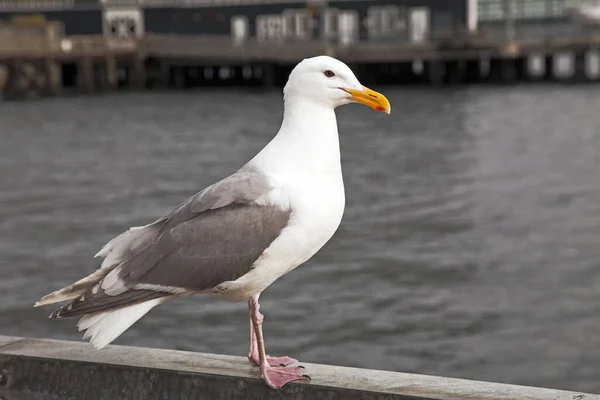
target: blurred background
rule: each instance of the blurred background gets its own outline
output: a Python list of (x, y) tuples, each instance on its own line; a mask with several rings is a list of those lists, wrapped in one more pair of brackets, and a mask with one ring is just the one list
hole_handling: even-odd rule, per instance
[[(80, 340), (74, 320), (48, 320), (50, 310), (31, 307), (38, 298), (92, 272), (100, 263), (92, 257), (108, 240), (130, 227), (149, 223), (194, 193), (239, 168), (271, 139), (282, 121), (282, 87), (291, 68), (304, 57), (327, 53), (348, 62), (362, 81), (388, 96), (394, 111), (389, 117), (354, 104), (338, 110), (347, 203), (345, 217), (337, 234), (312, 260), (274, 283), (261, 298), (269, 354), (290, 355), (302, 361), (485, 380), (600, 393), (600, 85), (600, 3), (571, 0), (360, 0), (354, 1), (102, 0), (0, 0), (0, 275), (0, 334)], [(196, 296), (156, 308), (121, 336), (115, 343), (238, 355), (248, 354), (247, 306)]]

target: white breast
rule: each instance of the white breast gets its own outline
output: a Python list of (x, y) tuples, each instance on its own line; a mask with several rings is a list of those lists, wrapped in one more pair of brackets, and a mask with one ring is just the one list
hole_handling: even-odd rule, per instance
[(316, 102), (311, 99), (298, 98), (293, 101), (286, 98), (284, 118), (279, 132), (266, 147), (249, 162), (250, 166), (260, 171), (272, 180), (270, 187), (274, 188), (257, 201), (258, 204), (273, 205), (292, 210), (289, 223), (253, 265), (253, 269), (236, 281), (220, 284), (217, 289), (226, 300), (239, 301), (260, 293), (276, 279), (300, 265), (314, 255), (333, 235), (341, 222), (345, 200), (340, 158), (339, 140), (335, 115), (333, 108), (325, 102)]
[(345, 200), (343, 181), (340, 174), (326, 175), (309, 181), (297, 176), (292, 185), (285, 182), (259, 201), (270, 204), (289, 204), (292, 212), (288, 226), (284, 228), (278, 238), (269, 246), (255, 263), (251, 271), (236, 281), (220, 284), (218, 292), (226, 299), (232, 301), (241, 301), (261, 292), (278, 278), (297, 267), (312, 257), (333, 235), (339, 226), (343, 215)]

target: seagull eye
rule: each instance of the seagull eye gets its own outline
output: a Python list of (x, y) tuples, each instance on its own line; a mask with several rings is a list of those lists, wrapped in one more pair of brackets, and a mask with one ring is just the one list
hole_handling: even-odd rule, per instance
[(327, 71), (324, 71), (325, 76), (329, 78), (336, 76), (334, 72), (330, 70), (325, 70)]

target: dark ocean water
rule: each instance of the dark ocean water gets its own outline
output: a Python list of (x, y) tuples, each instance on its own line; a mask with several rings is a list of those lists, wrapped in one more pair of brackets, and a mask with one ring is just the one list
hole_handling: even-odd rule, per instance
[[(421, 373), (595, 392), (600, 391), (600, 87), (524, 86), (505, 88), (419, 89), (379, 87), (393, 103), (390, 117), (353, 104), (338, 111), (347, 199), (346, 214), (337, 235), (312, 260), (276, 282), (261, 296), (268, 353), (295, 357), (302, 361)], [(49, 309), (32, 309), (35, 300), (91, 272), (100, 263), (91, 257), (111, 238), (131, 226), (148, 223), (203, 187), (235, 171), (266, 144), (279, 127), (282, 109), (280, 91), (211, 90), (180, 93), (126, 94), (0, 104), (0, 334), (80, 340), (74, 320), (48, 320)], [(247, 355), (248, 327), (246, 306), (198, 296), (157, 307), (114, 343), (242, 355)]]

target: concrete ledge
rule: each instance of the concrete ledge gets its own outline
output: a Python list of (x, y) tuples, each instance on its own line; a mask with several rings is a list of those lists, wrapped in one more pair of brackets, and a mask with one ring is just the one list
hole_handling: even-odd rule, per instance
[(303, 363), (312, 379), (311, 383), (290, 383), (281, 391), (272, 391), (260, 380), (258, 369), (250, 365), (246, 358), (242, 357), (120, 346), (109, 346), (102, 350), (94, 350), (88, 343), (0, 336), (0, 400), (60, 400), (179, 399), (233, 400), (286, 399), (404, 400), (509, 400), (517, 399), (540, 400), (600, 400), (600, 395), (449, 378)]

